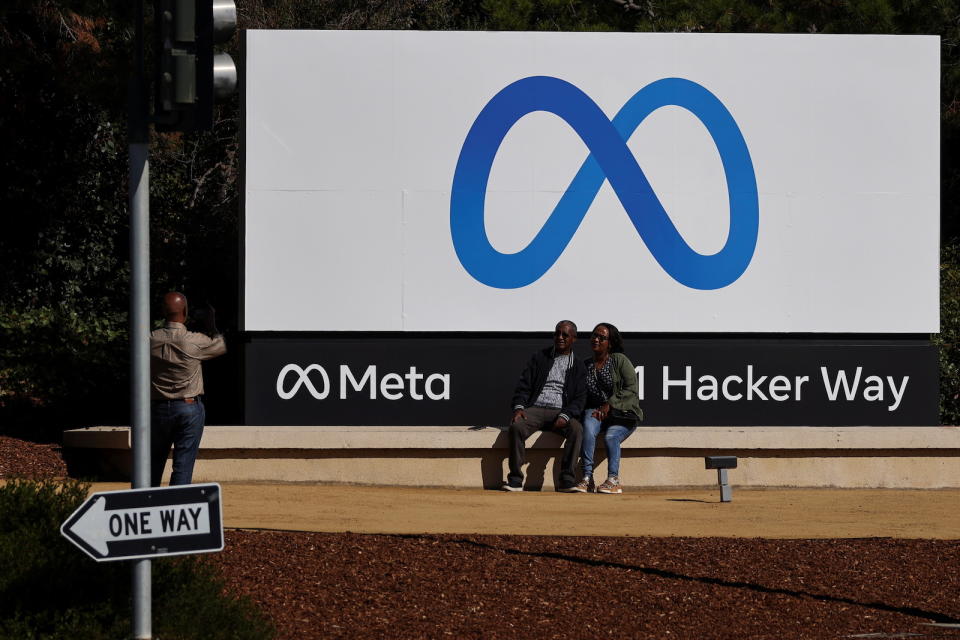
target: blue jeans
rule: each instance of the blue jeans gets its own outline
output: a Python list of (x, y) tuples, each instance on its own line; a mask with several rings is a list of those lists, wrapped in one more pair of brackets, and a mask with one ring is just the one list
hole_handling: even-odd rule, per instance
[(584, 414), (583, 421), (582, 462), (584, 475), (593, 475), (594, 455), (597, 437), (601, 431), (605, 431), (604, 438), (608, 456), (608, 476), (619, 475), (619, 470), (621, 455), (621, 443), (626, 439), (636, 430), (636, 426), (628, 428), (621, 425), (602, 426), (600, 421), (592, 415), (596, 408), (587, 408)]
[(160, 486), (164, 466), (172, 444), (174, 448), (172, 472), (169, 485), (191, 484), (194, 465), (203, 431), (205, 419), (205, 408), (199, 396), (192, 404), (182, 400), (154, 401), (151, 407), (151, 486)]

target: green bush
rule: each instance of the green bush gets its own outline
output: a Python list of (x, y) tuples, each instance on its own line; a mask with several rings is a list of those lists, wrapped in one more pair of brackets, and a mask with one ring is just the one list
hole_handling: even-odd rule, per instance
[[(60, 524), (86, 499), (89, 486), (75, 481), (67, 482), (12, 480), (0, 489), (0, 639), (93, 640), (129, 637), (132, 630), (131, 565), (123, 562), (95, 563), (63, 538), (59, 531)], [(211, 565), (193, 557), (160, 559), (153, 562), (153, 591), (152, 624), (154, 634), (167, 640), (182, 639), (260, 639), (273, 637), (273, 629), (250, 601), (225, 595), (224, 584)]]
[(944, 247), (941, 256), (940, 287), (941, 313), (940, 322), (940, 333), (933, 336), (933, 343), (939, 347), (940, 369), (940, 424), (955, 425), (960, 424), (960, 242)]

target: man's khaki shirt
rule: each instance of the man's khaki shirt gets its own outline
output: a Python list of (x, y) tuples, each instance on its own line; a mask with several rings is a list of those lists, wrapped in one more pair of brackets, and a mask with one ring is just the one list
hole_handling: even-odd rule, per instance
[(165, 327), (151, 331), (151, 398), (155, 400), (190, 398), (204, 393), (201, 361), (213, 358), (227, 352), (222, 334), (211, 338), (201, 333), (189, 332), (183, 323), (167, 322)]

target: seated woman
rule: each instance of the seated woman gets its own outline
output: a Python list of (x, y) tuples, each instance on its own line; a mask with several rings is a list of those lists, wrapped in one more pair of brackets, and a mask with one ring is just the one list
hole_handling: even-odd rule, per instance
[(583, 421), (582, 461), (584, 477), (575, 488), (579, 492), (589, 492), (593, 484), (594, 453), (597, 437), (601, 431), (605, 431), (605, 441), (608, 457), (608, 477), (597, 489), (598, 493), (615, 494), (623, 493), (619, 472), (621, 443), (634, 432), (638, 423), (642, 418), (642, 411), (639, 404), (637, 375), (633, 364), (623, 353), (623, 341), (616, 327), (608, 323), (600, 323), (594, 329), (590, 339), (593, 357), (586, 359), (588, 396)]

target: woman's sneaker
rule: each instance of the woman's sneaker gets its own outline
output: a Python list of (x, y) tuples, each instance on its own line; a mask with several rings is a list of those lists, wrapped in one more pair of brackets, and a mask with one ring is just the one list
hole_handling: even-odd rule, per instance
[(597, 489), (598, 493), (611, 494), (623, 494), (621, 482), (618, 476), (609, 476)]
[(574, 488), (576, 492), (582, 492), (580, 493), (590, 492), (593, 488), (593, 477), (588, 475), (583, 477), (583, 478)]

